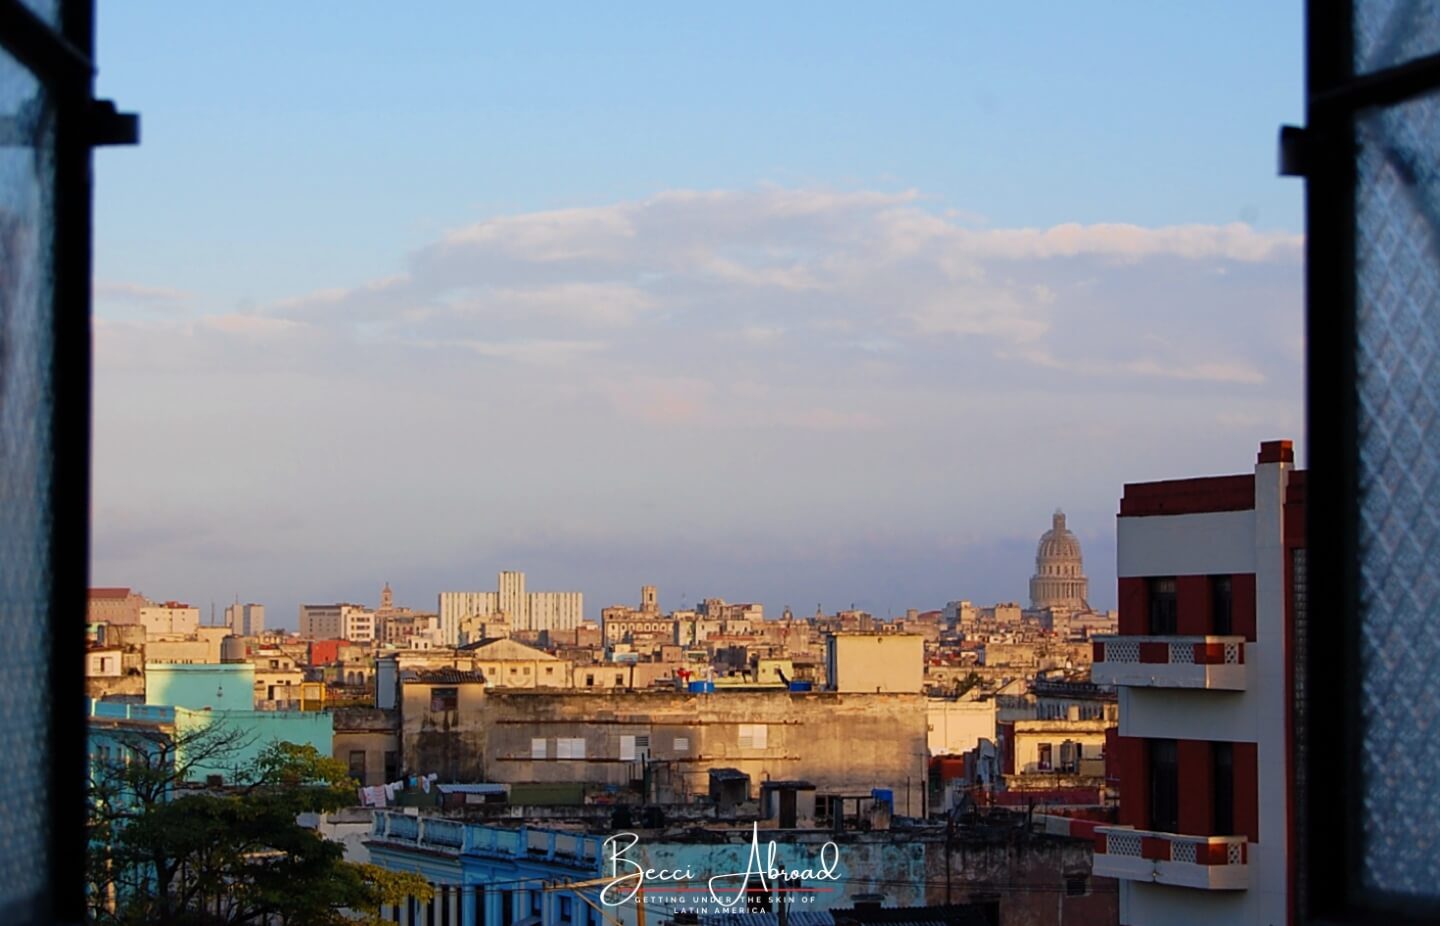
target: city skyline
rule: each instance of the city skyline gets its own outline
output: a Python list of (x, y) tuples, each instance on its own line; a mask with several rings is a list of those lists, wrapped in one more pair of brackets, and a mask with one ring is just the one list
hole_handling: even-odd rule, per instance
[[(588, 597), (582, 620), (601, 624), (601, 611), (610, 607), (643, 608), (646, 593), (654, 594), (660, 614), (697, 609), (706, 599), (718, 599), (732, 604), (759, 603), (768, 619), (779, 619), (788, 607), (796, 618), (806, 618), (853, 610), (865, 611), (882, 620), (904, 617), (907, 611), (938, 612), (954, 602), (964, 600), (981, 607), (1007, 603), (1034, 608), (1035, 580), (1042, 575), (1038, 552), (1031, 559), (1030, 597), (1023, 595), (990, 599), (959, 594), (937, 603), (886, 603), (878, 606), (867, 600), (844, 603), (817, 601), (813, 610), (788, 603), (779, 605), (721, 590), (710, 590), (694, 596), (684, 592), (667, 601), (662, 587), (647, 583), (632, 590), (637, 594), (604, 601)], [(162, 596), (145, 595), (155, 601), (165, 601), (199, 611), (202, 625), (231, 625), (231, 610), (259, 608), (259, 626), (265, 626), (267, 607), (275, 617), (269, 622), (273, 629), (298, 630), (305, 637), (305, 609), (355, 607), (368, 615), (397, 607), (420, 613), (439, 613), (443, 627), (455, 607), (446, 608), (445, 599), (480, 597), (490, 602), (488, 608), (501, 612), (501, 593), (481, 589), (488, 581), (480, 579), (464, 587), (444, 588), (431, 595), (395, 599), (392, 584), (386, 579), (371, 600), (369, 592), (338, 596), (325, 602), (311, 596), (296, 604), (296, 626), (281, 612), (263, 602), (240, 603), (241, 595), (235, 595), (233, 603), (197, 600), (181, 602)], [(518, 575), (522, 591), (529, 578), (524, 570), (502, 569), (489, 584), (504, 587), (508, 577)], [(147, 594), (143, 587), (95, 583), (91, 589), (124, 589), (138, 596)], [(1114, 604), (1098, 604), (1091, 600), (1088, 605), (1101, 612), (1113, 609)], [(1089, 557), (1086, 553), (1080, 580), (1089, 579)], [(542, 597), (567, 597), (567, 593), (542, 593)], [(1049, 531), (1036, 539), (1043, 546)], [(1057, 508), (1052, 525), (1063, 515)], [(431, 609), (430, 600), (437, 599), (437, 610)], [(1101, 596), (1111, 594), (1102, 589)], [(576, 591), (582, 597), (588, 593)]]
[[(630, 601), (641, 583), (658, 583), (667, 609), (710, 594), (796, 610), (940, 608), (947, 599), (1023, 600), (1038, 535), (1059, 505), (1082, 541), (1096, 607), (1113, 606), (1115, 505), (1124, 483), (1179, 472), (1219, 472), (1259, 440), (1301, 437), (1300, 186), (1275, 176), (1274, 128), (1300, 114), (1299, 7), (1239, 8), (1253, 29), (1226, 28), (1226, 17), (1132, 5), (1108, 12), (1052, 10), (960, 11), (920, 6), (907, 19), (872, 11), (662, 11), (619, 24), (574, 7), (570, 17), (450, 10), (450, 29), (424, 17), (235, 11), (103, 10), (101, 89), (145, 113), (142, 150), (112, 153), (98, 165), (93, 579), (198, 603), (256, 600), (287, 626), (302, 601), (344, 600), (388, 580), (412, 607), (510, 567), (584, 594), (591, 608)], [(177, 82), (164, 75), (195, 72), (202, 54), (215, 81)], [(1217, 59), (1231, 63), (1202, 87), (1192, 74)]]

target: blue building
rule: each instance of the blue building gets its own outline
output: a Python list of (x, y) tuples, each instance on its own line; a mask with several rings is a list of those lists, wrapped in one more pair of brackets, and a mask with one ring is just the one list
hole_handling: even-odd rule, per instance
[[(377, 811), (370, 840), (365, 843), (373, 863), (393, 870), (419, 873), (437, 888), (429, 906), (411, 902), (383, 914), (402, 926), (510, 926), (598, 926), (602, 923), (636, 923), (636, 887), (642, 887), (647, 921), (656, 924), (684, 911), (705, 914), (744, 912), (761, 903), (785, 903), (795, 912), (850, 907), (857, 898), (883, 891), (891, 903), (911, 906), (925, 903), (926, 849), (909, 838), (896, 841), (889, 832), (833, 834), (823, 830), (761, 830), (753, 823), (714, 824), (682, 836), (472, 823), (441, 817)], [(773, 839), (776, 865), (796, 877), (782, 879), (746, 877), (741, 874), (767, 862)], [(621, 876), (648, 869), (644, 884)], [(726, 876), (711, 891), (711, 877)]]

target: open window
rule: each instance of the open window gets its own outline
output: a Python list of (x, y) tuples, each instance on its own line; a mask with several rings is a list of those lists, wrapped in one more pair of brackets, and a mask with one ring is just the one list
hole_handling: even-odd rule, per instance
[(1440, 25), (1432, 2), (1364, 0), (1333, 4), (1309, 0), (1307, 12), (1306, 127), (1281, 130), (1281, 172), (1306, 177), (1307, 423), (1309, 454), (1305, 559), (1292, 564), (1308, 595), (1295, 612), (1297, 662), (1292, 683), (1297, 705), (1295, 841), (1299, 856), (1294, 886), (1300, 922), (1433, 922), (1440, 914), (1440, 859), (1433, 837), (1440, 829), (1440, 796), (1433, 771), (1440, 759), (1432, 715), (1415, 706), (1440, 701), (1440, 640), (1434, 633), (1440, 570), (1440, 360)]

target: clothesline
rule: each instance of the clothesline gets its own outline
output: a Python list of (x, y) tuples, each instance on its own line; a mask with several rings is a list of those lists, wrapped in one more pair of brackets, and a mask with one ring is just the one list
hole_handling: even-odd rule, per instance
[(427, 795), (438, 777), (435, 772), (422, 776), (408, 776), (397, 781), (381, 785), (357, 787), (361, 806), (370, 807), (386, 807), (394, 800), (397, 793), (419, 786)]

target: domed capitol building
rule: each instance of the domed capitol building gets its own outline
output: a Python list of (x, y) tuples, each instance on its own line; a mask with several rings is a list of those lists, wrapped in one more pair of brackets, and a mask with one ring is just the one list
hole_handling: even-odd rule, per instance
[(1037, 549), (1035, 574), (1030, 581), (1031, 610), (1040, 610), (1052, 608), (1070, 611), (1088, 611), (1088, 581), (1084, 574), (1081, 548), (1077, 536), (1066, 527), (1066, 516), (1058, 508), (1053, 516), (1052, 527), (1041, 536)]

